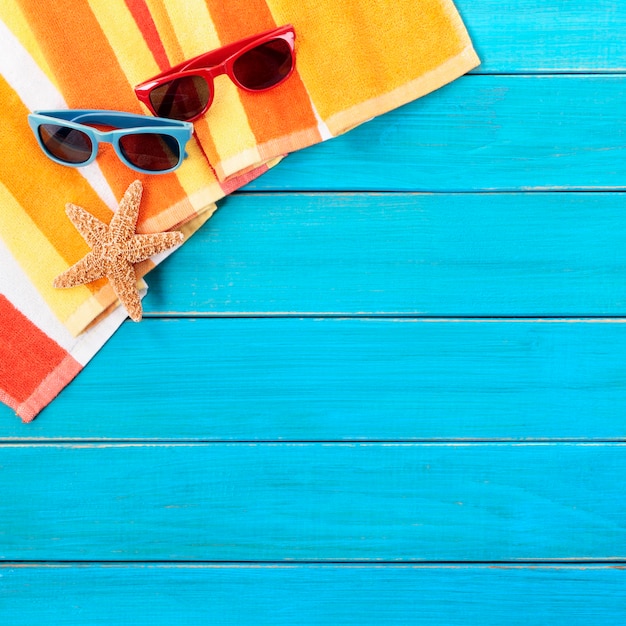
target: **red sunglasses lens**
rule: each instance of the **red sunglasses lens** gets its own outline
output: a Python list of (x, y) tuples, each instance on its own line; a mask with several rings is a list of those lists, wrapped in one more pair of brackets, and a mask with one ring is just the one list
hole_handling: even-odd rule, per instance
[(185, 76), (163, 84), (153, 89), (150, 93), (150, 101), (154, 111), (157, 116), (186, 121), (200, 115), (206, 107), (209, 100), (209, 86), (203, 78), (198, 76)]
[(233, 73), (239, 83), (245, 88), (251, 90), (262, 90), (270, 88), (285, 79), (291, 72), (293, 65), (292, 51), (288, 43), (283, 39), (274, 39), (258, 46), (246, 52), (236, 59), (233, 65)]
[(78, 164), (88, 161), (92, 154), (93, 146), (91, 139), (83, 132), (72, 128), (51, 124), (41, 124), (38, 130), (41, 141), (50, 155), (65, 163)]
[(122, 153), (129, 163), (141, 169), (149, 171), (162, 171), (174, 168), (180, 162), (180, 146), (177, 140), (171, 136), (157, 133), (140, 133), (121, 136), (119, 140), (119, 146)]

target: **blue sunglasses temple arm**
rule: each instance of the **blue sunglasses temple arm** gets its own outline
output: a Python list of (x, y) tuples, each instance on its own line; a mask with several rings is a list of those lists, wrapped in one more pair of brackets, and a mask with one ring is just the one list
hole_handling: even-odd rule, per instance
[(160, 127), (167, 127), (175, 129), (185, 128), (190, 130), (194, 127), (188, 122), (151, 116), (110, 110), (70, 109), (64, 110), (55, 110), (35, 111), (30, 115), (57, 119), (62, 121), (73, 122), (78, 124), (88, 122), (112, 126), (119, 128)]

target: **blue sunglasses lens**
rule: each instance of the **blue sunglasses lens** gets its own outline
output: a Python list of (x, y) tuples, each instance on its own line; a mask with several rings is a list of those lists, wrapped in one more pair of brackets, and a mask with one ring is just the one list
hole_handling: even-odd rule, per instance
[(173, 136), (157, 133), (140, 133), (125, 135), (119, 139), (120, 150), (129, 163), (140, 169), (148, 171), (163, 171), (173, 169), (180, 162), (181, 149), (177, 140)]
[(38, 130), (40, 139), (48, 153), (60, 161), (72, 164), (78, 164), (87, 162), (92, 155), (93, 147), (91, 139), (83, 132), (72, 128), (51, 124), (41, 124)]

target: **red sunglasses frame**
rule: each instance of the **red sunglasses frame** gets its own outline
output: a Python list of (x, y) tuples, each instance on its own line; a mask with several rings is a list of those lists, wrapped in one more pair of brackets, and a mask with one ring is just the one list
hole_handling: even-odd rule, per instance
[[(214, 80), (218, 75), (226, 74), (236, 86), (247, 92), (258, 93), (270, 90), (286, 80), (293, 72), (295, 68), (295, 28), (289, 24), (266, 32), (248, 37), (200, 55), (177, 65), (141, 83), (134, 88), (137, 98), (148, 107), (154, 115), (158, 115), (151, 103), (150, 96), (152, 90), (175, 79), (191, 76), (199, 76), (207, 82), (209, 90), (208, 102), (200, 113), (184, 121), (194, 121), (203, 115), (210, 107), (214, 98)], [(275, 84), (263, 89), (249, 89), (238, 81), (232, 67), (239, 57), (255, 47), (276, 39), (282, 39), (288, 44), (291, 52), (292, 62), (290, 71), (279, 81)]]

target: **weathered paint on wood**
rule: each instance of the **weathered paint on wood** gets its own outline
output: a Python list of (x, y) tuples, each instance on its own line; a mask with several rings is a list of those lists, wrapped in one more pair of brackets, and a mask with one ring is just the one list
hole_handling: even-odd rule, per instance
[(476, 191), (581, 190), (624, 189), (626, 185), (626, 75), (557, 76), (485, 76), (469, 75), (400, 109), (375, 119), (343, 136), (289, 156), (276, 167), (246, 188), (258, 190), (367, 191)]
[[(623, 438), (623, 334), (616, 320), (580, 321), (578, 315), (624, 316), (621, 196), (610, 192), (594, 196), (533, 195), (538, 191), (625, 190), (626, 4), (613, 0), (456, 1), (483, 62), (470, 76), (339, 138), (290, 157), (248, 189), (330, 191), (329, 199), (276, 194), (263, 201), (249, 195), (230, 199), (198, 239), (150, 277), (153, 287), (146, 305), (153, 315), (202, 316), (237, 312), (340, 313), (475, 316), (481, 303), (488, 316), (544, 315), (549, 308), (571, 318), (556, 322), (487, 319), (461, 322), (369, 320), (148, 320), (138, 328), (127, 325), (38, 423), (24, 427), (5, 409), (0, 410), (0, 437), (42, 437), (42, 445), (0, 448), (0, 547), (14, 559), (123, 559), (122, 565), (8, 564), (0, 569), (0, 616), (10, 624), (212, 623), (247, 624), (623, 624), (626, 607), (622, 566), (583, 566), (580, 560), (624, 558), (624, 447), (611, 444), (425, 446), (257, 445), (150, 446), (146, 439), (387, 438)], [(304, 558), (478, 559), (489, 564), (445, 566), (262, 566), (254, 559)], [(138, 438), (137, 447), (46, 446), (45, 441), (73, 437)], [(154, 558), (233, 558), (253, 563), (227, 566), (161, 564), (155, 568), (132, 561)], [(418, 211), (402, 196), (344, 198), (347, 191), (432, 191), (447, 195), (431, 200), (416, 196)], [(504, 566), (499, 561), (528, 557), (580, 561), (569, 566)], [(520, 197), (449, 195), (461, 191), (521, 191)]]
[(5, 409), (0, 420), (0, 438), (56, 438), (245, 440), (432, 439), (624, 438), (626, 434), (626, 326), (622, 320), (519, 320), (515, 321), (375, 319), (228, 319), (154, 320), (125, 324), (73, 384), (30, 425), (24, 425)]
[(474, 72), (485, 73), (624, 72), (626, 67), (626, 5), (619, 0), (596, 0), (589, 2), (582, 0), (516, 0), (510, 3), (499, 0), (454, 0), (471, 35), (482, 62)]
[(59, 623), (69, 626), (127, 624), (156, 626), (178, 624), (215, 624), (269, 626), (343, 626), (395, 625), (498, 626), (505, 624), (547, 626), (624, 626), (626, 574), (622, 567), (577, 566), (533, 567), (473, 566), (385, 566), (193, 565), (74, 566), (64, 565), (22, 567), (0, 566), (0, 604), (3, 618), (13, 626)]
[(351, 561), (413, 561), (626, 560), (626, 444), (221, 444), (188, 445), (22, 445), (0, 447), (0, 560), (50, 560)]
[(626, 246), (625, 193), (451, 194), (350, 194), (254, 194), (229, 197), (205, 228), (147, 278), (151, 288), (144, 302), (147, 313), (159, 315), (246, 314), (371, 314), (427, 316), (621, 316), (626, 314)]

